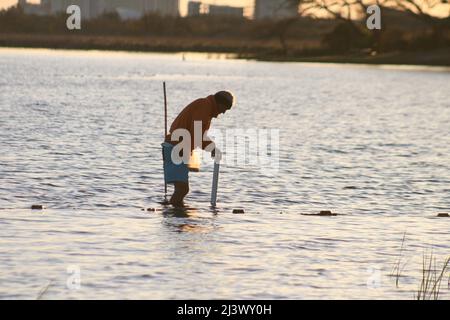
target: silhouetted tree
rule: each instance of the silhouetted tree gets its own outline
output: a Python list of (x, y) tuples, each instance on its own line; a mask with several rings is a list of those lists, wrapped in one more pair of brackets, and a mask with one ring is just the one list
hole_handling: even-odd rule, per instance
[[(432, 40), (436, 47), (445, 44), (445, 35), (449, 33), (450, 29), (450, 5), (448, 0), (392, 0), (398, 8), (403, 10), (412, 16), (428, 25), (432, 31)], [(447, 17), (441, 18), (431, 15), (431, 10), (440, 6), (443, 12), (447, 11)]]

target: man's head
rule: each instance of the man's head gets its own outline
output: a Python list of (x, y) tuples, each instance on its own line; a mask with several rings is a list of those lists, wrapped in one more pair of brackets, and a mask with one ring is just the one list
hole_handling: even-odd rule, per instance
[(234, 98), (233, 94), (227, 91), (219, 91), (214, 95), (216, 103), (217, 103), (219, 114), (223, 114), (232, 107), (234, 102)]

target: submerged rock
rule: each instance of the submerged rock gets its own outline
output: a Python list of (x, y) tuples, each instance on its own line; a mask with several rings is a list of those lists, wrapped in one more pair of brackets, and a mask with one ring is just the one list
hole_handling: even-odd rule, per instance
[(339, 214), (335, 213), (334, 213), (328, 210), (323, 210), (325, 211), (320, 211), (319, 213), (311, 214), (303, 214), (301, 215), (310, 216), (336, 216)]

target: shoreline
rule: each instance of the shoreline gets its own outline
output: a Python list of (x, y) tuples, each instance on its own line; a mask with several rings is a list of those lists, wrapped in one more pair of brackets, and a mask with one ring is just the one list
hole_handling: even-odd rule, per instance
[(354, 64), (369, 65), (394, 65), (417, 66), (424, 66), (441, 67), (446, 68), (450, 67), (450, 48), (447, 48), (429, 52), (420, 51), (414, 52), (394, 52), (381, 54), (373, 56), (359, 54), (337, 55), (309, 56), (298, 56), (286, 57), (268, 56), (261, 58), (256, 57), (254, 60), (280, 62), (293, 62), (316, 63)]
[(422, 66), (450, 67), (450, 47), (432, 51), (398, 52), (385, 53), (373, 56), (359, 53), (335, 55), (293, 55), (285, 56), (274, 53), (274, 42), (258, 41), (246, 42), (241, 39), (217, 39), (154, 37), (137, 37), (85, 35), (51, 35), (17, 34), (0, 34), (0, 48), (24, 48), (47, 49), (114, 51), (149, 53), (198, 53), (216, 55), (223, 55), (227, 58), (261, 61), (266, 62), (293, 62), (316, 63), (356, 64), (379, 65), (399, 65)]

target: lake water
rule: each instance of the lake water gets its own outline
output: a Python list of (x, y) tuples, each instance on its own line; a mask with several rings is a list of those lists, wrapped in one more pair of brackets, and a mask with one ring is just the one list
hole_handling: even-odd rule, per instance
[[(423, 254), (434, 254), (438, 268), (450, 254), (450, 218), (435, 218), (438, 213), (450, 212), (450, 70), (435, 68), (338, 65), (328, 64), (270, 63), (212, 58), (198, 54), (177, 55), (75, 51), (0, 49), (0, 298), (36, 299), (41, 291), (43, 299), (87, 298), (168, 299), (268, 298), (307, 299), (413, 298), (420, 284)], [(279, 172), (269, 174), (257, 166), (229, 164), (221, 166), (217, 211), (209, 209), (212, 163), (207, 161), (200, 173), (191, 174), (191, 192), (186, 201), (192, 208), (186, 212), (147, 212), (140, 209), (158, 206), (164, 195), (160, 144), (164, 130), (162, 81), (167, 81), (170, 121), (188, 102), (223, 89), (234, 91), (238, 103), (233, 110), (213, 121), (212, 128), (279, 129)], [(390, 273), (399, 260), (402, 270), (398, 288)], [(333, 217), (305, 216), (322, 210), (331, 210), (341, 215)], [(442, 282), (442, 298), (450, 298), (447, 276)], [(30, 211), (31, 204), (43, 204), (48, 208), (43, 211)], [(245, 215), (232, 214), (233, 208), (245, 208)]]

